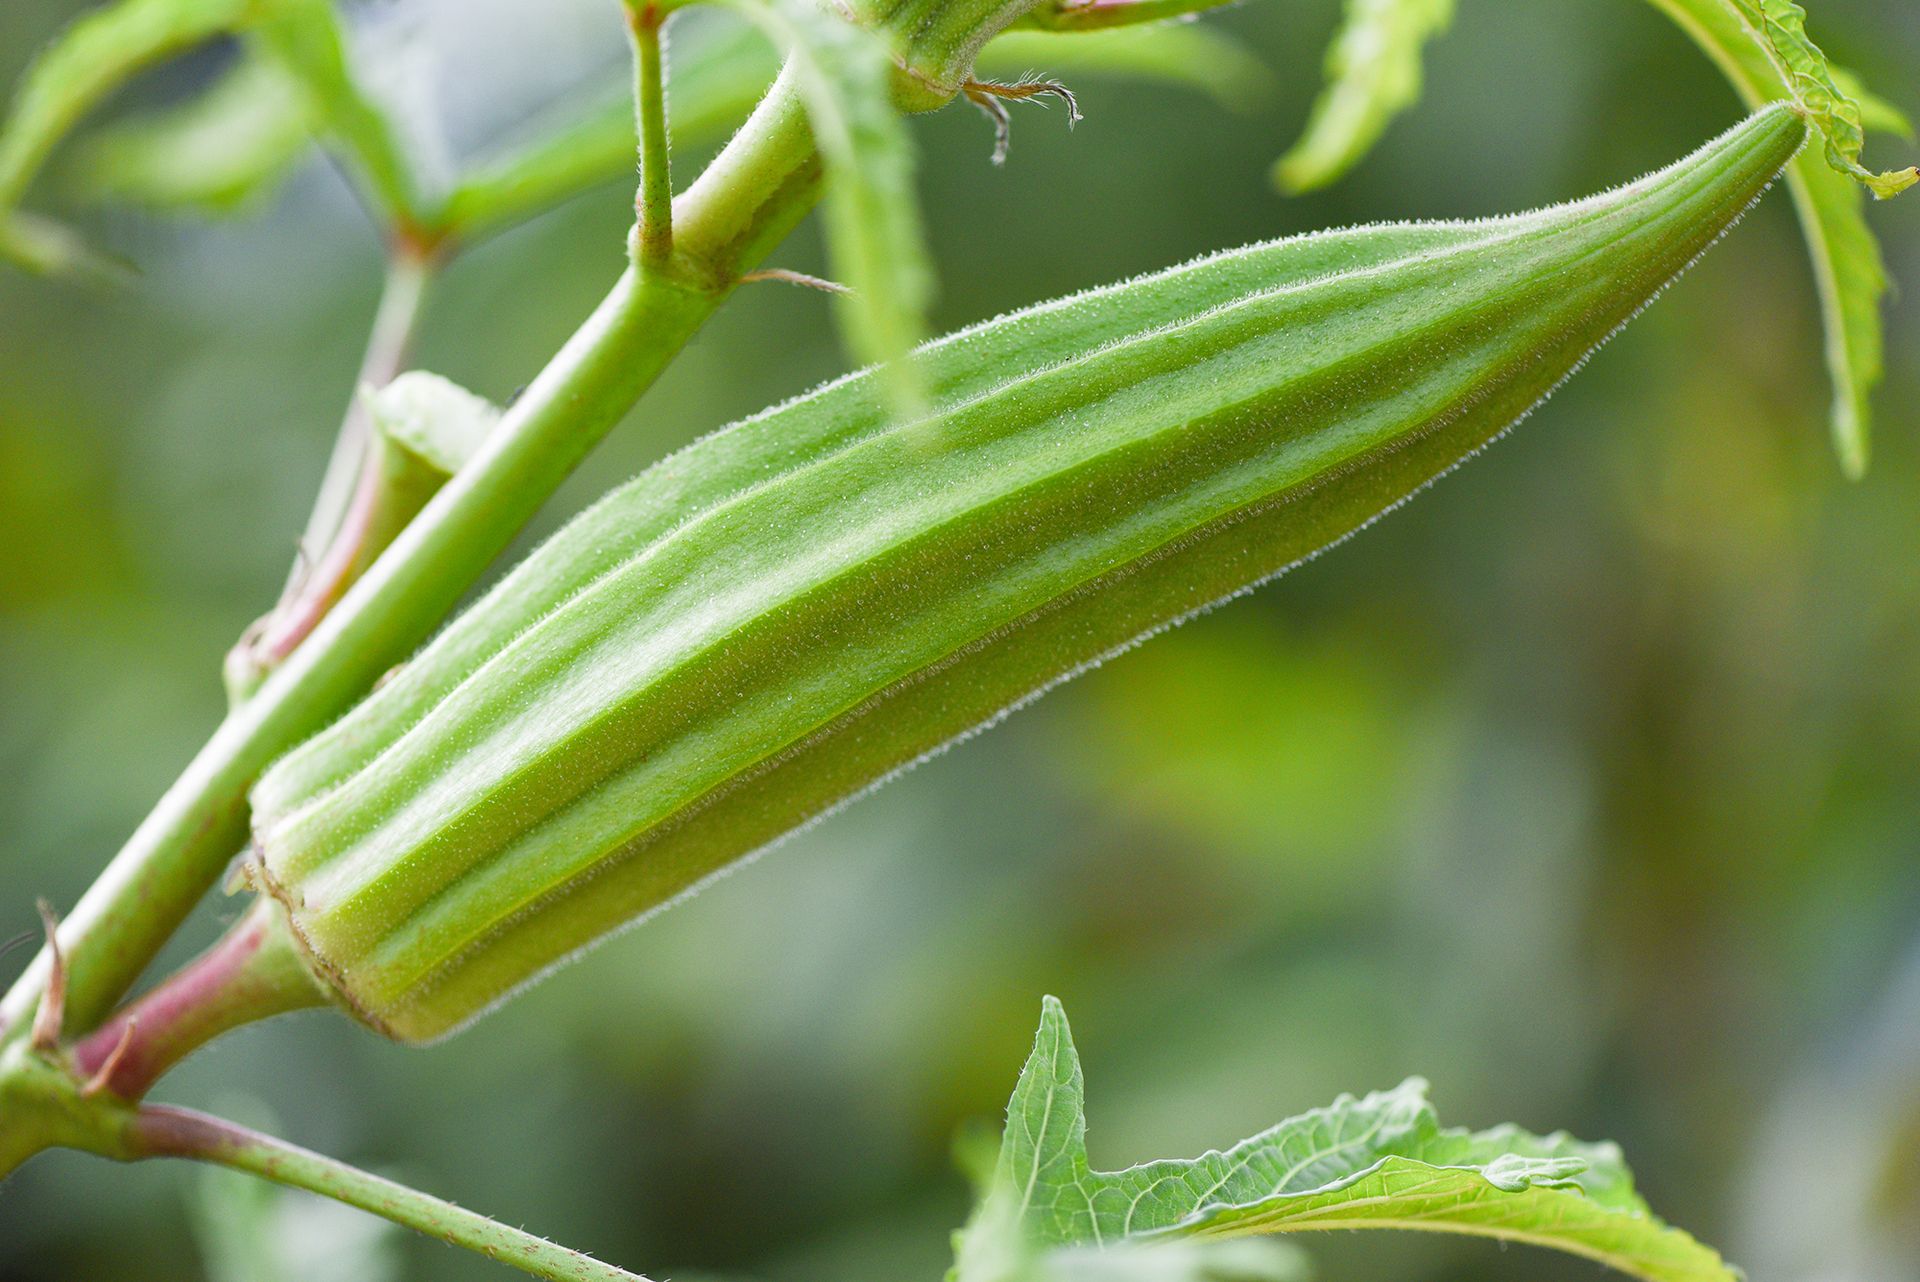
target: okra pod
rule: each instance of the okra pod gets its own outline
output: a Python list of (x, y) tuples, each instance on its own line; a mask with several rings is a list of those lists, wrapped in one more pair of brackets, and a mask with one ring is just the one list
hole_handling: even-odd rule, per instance
[(856, 374), (701, 440), (614, 491), (553, 537), (345, 718), (274, 765), (253, 791), (254, 844), (245, 875), (278, 901), (314, 969), (363, 1021), (406, 1041), (444, 1035), (562, 960), (1050, 686), (1157, 630), (1276, 574), (1357, 531), (1505, 432), (1740, 217), (1805, 140), (1802, 118), (1779, 106), (1757, 113), (1681, 162), (1607, 194), (1523, 216), (1361, 228), (1258, 245), (1003, 317), (929, 345), (918, 354), (933, 408), (900, 422), (871, 371)]

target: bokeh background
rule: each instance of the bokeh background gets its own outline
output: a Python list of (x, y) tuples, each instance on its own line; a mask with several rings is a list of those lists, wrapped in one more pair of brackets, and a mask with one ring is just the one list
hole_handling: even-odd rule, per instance
[[(1426, 1074), (1448, 1123), (1519, 1123), (1621, 1140), (1655, 1206), (1771, 1282), (1876, 1282), (1920, 1276), (1920, 430), (1920, 289), (1894, 303), (1874, 471), (1848, 484), (1828, 451), (1815, 299), (1788, 201), (1778, 194), (1509, 441), (1361, 539), (1073, 684), (595, 954), (449, 1044), (406, 1051), (319, 1014), (245, 1031), (179, 1070), (162, 1096), (241, 1115), (652, 1275), (778, 1281), (937, 1278), (969, 1194), (951, 1159), (956, 1130), (1003, 1107), (1047, 991), (1064, 998), (1087, 1062), (1094, 1160), (1107, 1167), (1222, 1144), (1335, 1095)], [(376, 243), (338, 174), (316, 160), (271, 204), (221, 226), (106, 213), (85, 224), (144, 271), (116, 292), (0, 274), (0, 934), (31, 926), (36, 895), (68, 905), (219, 718), (221, 652), (276, 591), (350, 383), (381, 270)], [(1058, 112), (1017, 111), (1010, 163), (991, 168), (987, 124), (962, 105), (915, 123), (945, 326), (1257, 238), (1369, 219), (1497, 213), (1585, 193), (1667, 162), (1736, 119), (1735, 98), (1673, 26), (1637, 0), (1470, 1), (1430, 58), (1428, 95), (1357, 174), (1321, 196), (1281, 199), (1266, 170), (1304, 118), (1337, 0), (1259, 0), (1216, 16), (1272, 69), (1268, 92), (1236, 113), (1191, 91), (1086, 80), (1073, 133)], [(134, 1169), (53, 1153), (0, 1187), (0, 1276), (20, 1282), (485, 1279), (508, 1273), (330, 1206), (163, 1165)], [(405, 48), (409, 94), (439, 112), (455, 159), (575, 84), (624, 74), (613, 0), (397, 0), (359, 11), (374, 49)], [(498, 400), (526, 381), (619, 271), (630, 189), (617, 181), (461, 259), (431, 299), (418, 361)], [(844, 367), (821, 295), (768, 285), (743, 292), (551, 506), (542, 529), (670, 448)], [(1309, 1241), (1325, 1278), (1420, 1282), (1584, 1279), (1598, 1267), (1516, 1247), (1394, 1234)], [(1904, 108), (1920, 110), (1920, 14), (1909, 0), (1825, 0), (1815, 34)], [(0, 82), (81, 7), (72, 0), (10, 0), (0, 8)], [(1920, 196), (1873, 211), (1896, 278), (1920, 283)], [(179, 98), (219, 67), (219, 50), (142, 79), (115, 109)], [(182, 947), (205, 942), (234, 905), (210, 903)], [(777, 262), (820, 269), (810, 229)], [(1881, 141), (1881, 164), (1912, 162), (1911, 145)], [(35, 203), (62, 209), (57, 163)]]

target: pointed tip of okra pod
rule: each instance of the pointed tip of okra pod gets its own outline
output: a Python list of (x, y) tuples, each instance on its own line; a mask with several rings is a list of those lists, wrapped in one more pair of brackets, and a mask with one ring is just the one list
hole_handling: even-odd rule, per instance
[(1343, 540), (1502, 436), (1733, 223), (1806, 142), (1806, 122), (1789, 107), (1758, 111), (1676, 164), (1602, 196), (1503, 219), (1358, 228), (1253, 246), (988, 323), (918, 354), (936, 412), (907, 426), (892, 412), (883, 371), (854, 375), (705, 439), (583, 513), (346, 718), (270, 770), (253, 792), (257, 880), (283, 905), (306, 962), (370, 1025), (406, 1041), (452, 1032), (564, 960), (1064, 679)]

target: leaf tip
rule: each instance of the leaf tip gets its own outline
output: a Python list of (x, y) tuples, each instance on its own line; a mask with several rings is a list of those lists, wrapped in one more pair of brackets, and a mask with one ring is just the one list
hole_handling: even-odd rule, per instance
[(1274, 187), (1284, 196), (1301, 196), (1323, 188), (1331, 184), (1339, 175), (1328, 167), (1314, 164), (1309, 156), (1297, 146), (1281, 156), (1270, 169), (1270, 179)]
[(1847, 480), (1857, 482), (1864, 480), (1870, 468), (1870, 447), (1866, 433), (1856, 425), (1836, 425), (1835, 447), (1842, 472)]

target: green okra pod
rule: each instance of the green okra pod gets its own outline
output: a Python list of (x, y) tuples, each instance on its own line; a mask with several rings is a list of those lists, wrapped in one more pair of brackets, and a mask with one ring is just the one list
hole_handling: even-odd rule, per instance
[(1756, 114), (1679, 163), (1608, 194), (1531, 214), (1483, 221), (1372, 227), (1262, 244), (1004, 317), (930, 345), (919, 354), (932, 410), (898, 422), (872, 372), (859, 373), (713, 435), (656, 465), (572, 521), (345, 718), (280, 761), (255, 787), (251, 883), (278, 900), (317, 973), (367, 1023), (409, 1041), (444, 1034), (569, 955), (1047, 687), (1153, 631), (1279, 572), (1355, 531), (1503, 433), (1734, 222), (1804, 142), (1803, 120), (1776, 107)]

